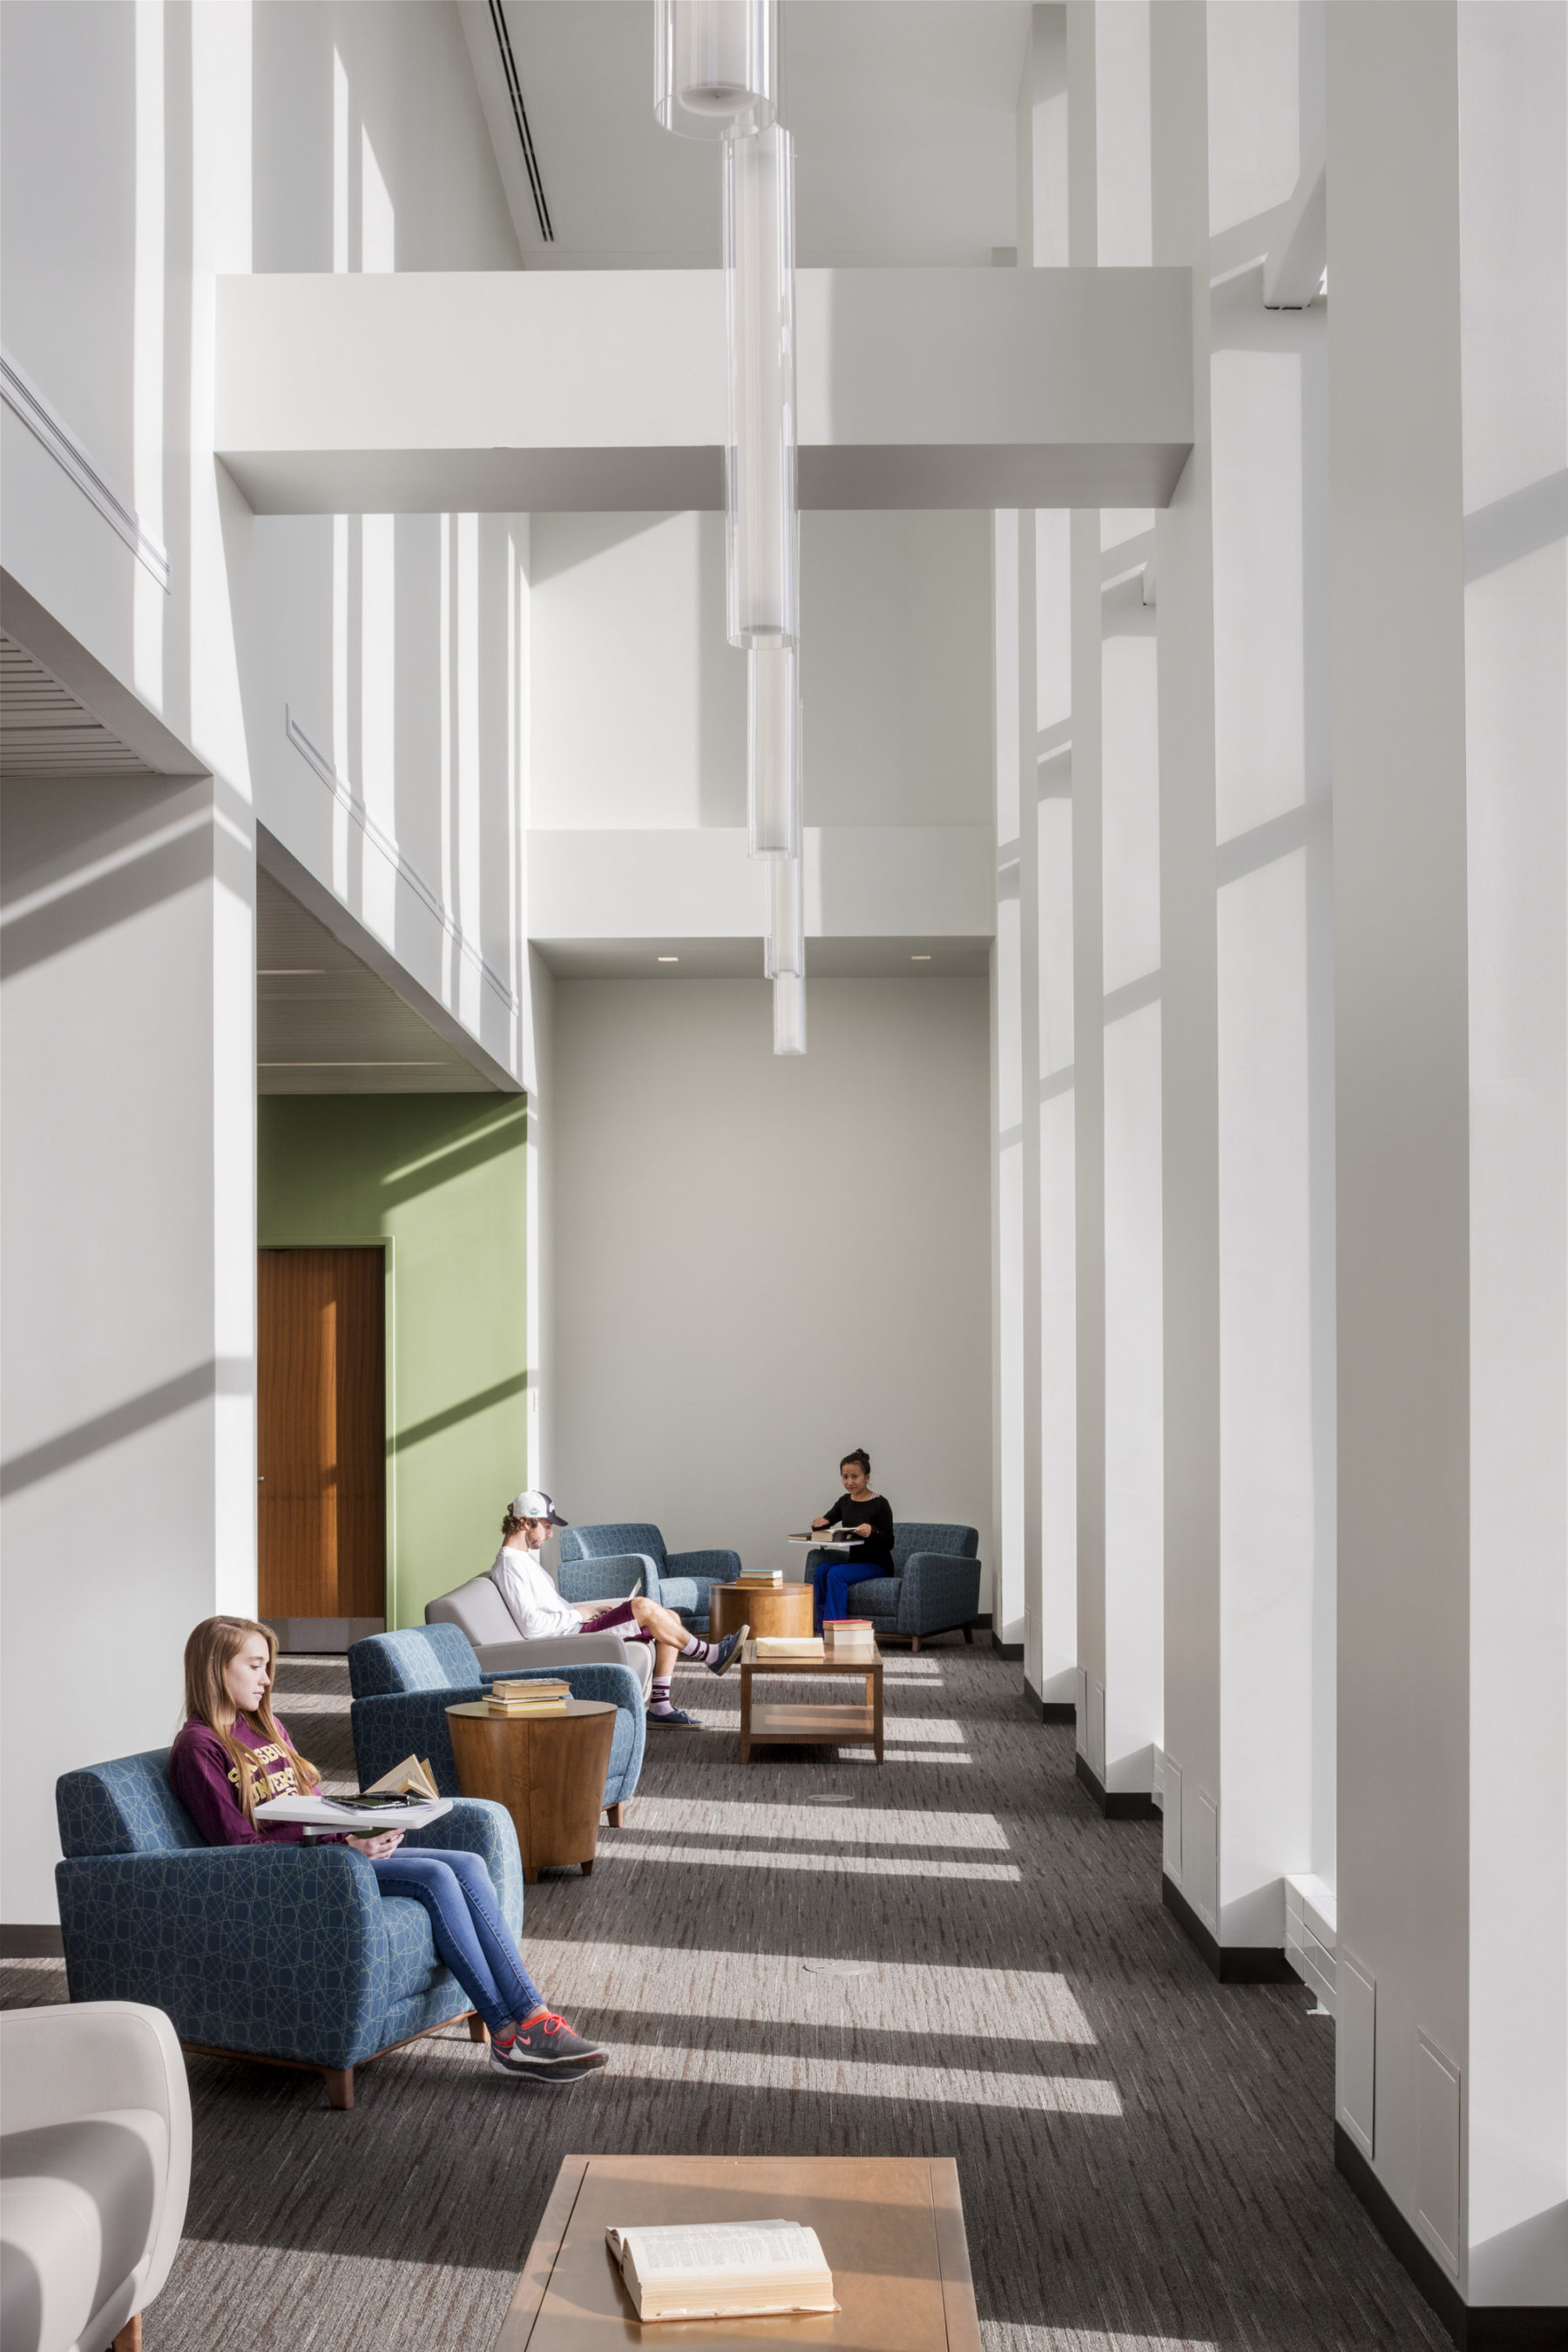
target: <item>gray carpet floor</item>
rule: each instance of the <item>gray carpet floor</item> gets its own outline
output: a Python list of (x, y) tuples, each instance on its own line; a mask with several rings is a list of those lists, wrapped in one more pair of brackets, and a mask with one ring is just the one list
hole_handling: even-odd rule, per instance
[[(185, 2240), (167, 2289), (146, 2315), (146, 2352), (306, 2352), (316, 2347), (489, 2352), (562, 2157), (568, 2152), (942, 2153), (957, 2158), (986, 2352), (1407, 2352), (1448, 2340), (1331, 2165), (1332, 2024), (1299, 1987), (1218, 1985), (1161, 1906), (1158, 1824), (1103, 1822), (1074, 1780), (1072, 1733), (1030, 1720), (1018, 1667), (953, 1643), (887, 1665), (888, 1760), (828, 1749), (766, 1749), (745, 1769), (738, 1762), (738, 1683), (683, 1669), (676, 1696), (702, 1717), (702, 1731), (652, 1730), (641, 1789), (624, 1830), (603, 1832), (594, 1875), (549, 1874), (529, 1895), (524, 1951), (548, 1998), (616, 2052), (609, 2072), (565, 2095), (498, 2081), (462, 2026), (363, 2070), (352, 2115), (331, 2113), (316, 2077), (193, 2056), (195, 2158)], [(289, 1663), (279, 1706), (301, 1748), (339, 1776), (351, 1768), (342, 1662)], [(28, 1960), (0, 1971), (5, 2004), (65, 1998), (60, 1964)]]

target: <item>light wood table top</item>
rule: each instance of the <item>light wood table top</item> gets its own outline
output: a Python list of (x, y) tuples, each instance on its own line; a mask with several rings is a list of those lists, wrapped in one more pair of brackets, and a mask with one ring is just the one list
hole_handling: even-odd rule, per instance
[[(951, 2158), (574, 2156), (565, 2157), (494, 2352), (624, 2352), (668, 2346), (671, 2352), (752, 2352), (760, 2346), (833, 2347), (833, 2352), (981, 2352), (956, 2164)], [(833, 2273), (838, 2313), (765, 2319), (639, 2323), (605, 2238), (605, 2227), (778, 2218), (814, 2228)]]

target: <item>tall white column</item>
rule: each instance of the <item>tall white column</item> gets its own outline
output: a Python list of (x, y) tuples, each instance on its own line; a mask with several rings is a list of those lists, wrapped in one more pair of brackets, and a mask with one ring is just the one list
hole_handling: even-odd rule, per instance
[(1331, 1354), (1331, 1131), (1324, 1075), (1330, 997), (1322, 549), (1307, 527), (1322, 459), (1322, 311), (1265, 312), (1259, 260), (1315, 131), (1314, 18), (1291, 5), (1255, 9), (1166, 0), (1151, 23), (1155, 258), (1193, 268), (1197, 447), (1156, 534), (1160, 708), (1164, 1339), (1165, 1858), (1167, 1897), (1224, 1975), (1271, 1975), (1281, 1968), (1287, 1876), (1320, 1876), (1333, 1867), (1324, 1789), (1334, 1704), (1326, 1653), (1334, 1443), (1324, 1409)]
[[(1075, 977), (1079, 1714), (1079, 1772), (1110, 1811), (1149, 1812), (1163, 1732), (1163, 1475), (1161, 1328), (1159, 818), (1155, 615), (1145, 598), (1152, 535), (1152, 513), (1081, 511), (1071, 520), (1072, 761)], [(1148, 6), (1136, 0), (1069, 0), (1066, 19), (1069, 119), (1069, 250), (1074, 266), (1146, 266), (1151, 258)]]
[[(1017, 866), (1005, 885), (1017, 889), (1019, 1190), (1017, 1337), (1019, 1416), (1010, 1441), (1016, 1450), (1026, 1684), (1049, 1714), (1073, 1704), (1076, 1650), (1074, 1125), (1070, 754), (1067, 517), (1052, 511), (1021, 515), (1006, 545), (1016, 555), (1016, 589), (1005, 599), (1009, 636), (1002, 645), (1003, 598), (997, 604), (998, 747), (1014, 759), (1000, 794), (1016, 819)], [(1018, 100), (1018, 267), (1065, 263), (1067, 136), (1065, 8), (1058, 5), (1034, 7)], [(998, 937), (1009, 935), (1015, 919), (1003, 901)], [(1014, 519), (998, 517), (999, 534), (1013, 530)]]
[[(214, 779), (9, 779), (4, 815), (8, 900), (3, 941), (4, 1217), (0, 1223), (6, 1443), (4, 1513), (5, 1777), (13, 1788), (47, 1793), (58, 1774), (100, 1755), (165, 1746), (181, 1710), (181, 1653), (193, 1624), (220, 1609), (255, 1614), (253, 867), (244, 803)], [(57, 1918), (53, 1871), (58, 1850), (51, 1802), (18, 1808), (5, 1838), (5, 1919), (36, 1926)], [(39, 1662), (61, 1657), (77, 1628), (88, 1627), (114, 1664), (113, 1719), (85, 1724)]]
[(1568, 399), (1564, 153), (1568, 152), (1568, 56), (1560, 8), (1418, 5), (1329, 10), (1330, 384), (1339, 1160), (1340, 1608), (1338, 2159), (1462, 2340), (1476, 2340), (1463, 2307), (1521, 2311), (1537, 2328), (1493, 2320), (1486, 2342), (1548, 2341), (1548, 2311), (1568, 2305), (1568, 1669), (1564, 1656), (1568, 1131), (1568, 900), (1565, 481)]

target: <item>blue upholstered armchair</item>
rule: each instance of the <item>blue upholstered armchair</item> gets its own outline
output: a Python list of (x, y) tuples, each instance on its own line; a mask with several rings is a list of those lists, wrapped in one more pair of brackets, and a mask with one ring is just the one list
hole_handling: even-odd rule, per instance
[[(849, 1588), (850, 1610), (872, 1620), (879, 1644), (884, 1639), (908, 1640), (916, 1652), (921, 1640), (948, 1630), (963, 1629), (966, 1643), (973, 1641), (972, 1622), (978, 1614), (981, 1565), (977, 1558), (977, 1530), (950, 1523), (895, 1523), (893, 1529), (894, 1574), (868, 1580)], [(822, 1555), (814, 1549), (807, 1554), (807, 1575)]]
[(568, 1528), (560, 1537), (559, 1587), (569, 1601), (609, 1596), (601, 1580), (612, 1563), (616, 1573), (625, 1572), (627, 1591), (637, 1572), (644, 1572), (647, 1595), (671, 1609), (698, 1634), (707, 1633), (710, 1586), (732, 1580), (742, 1570), (739, 1554), (724, 1549), (668, 1554), (660, 1530), (649, 1522)]
[[(457, 1796), (459, 1787), (446, 1714), (447, 1706), (483, 1698), (492, 1677), (482, 1675), (473, 1647), (459, 1626), (439, 1623), (371, 1636), (354, 1643), (348, 1653), (352, 1693), (351, 1727), (361, 1788), (368, 1787), (412, 1753), (431, 1762), (440, 1794)], [(565, 1664), (557, 1671), (576, 1699), (612, 1703), (617, 1710), (604, 1800), (611, 1821), (619, 1825), (621, 1807), (637, 1787), (645, 1745), (645, 1706), (641, 1685), (628, 1664), (599, 1663)], [(525, 1679), (552, 1670), (533, 1667), (507, 1679)]]
[[(362, 2063), (467, 2015), (476, 2040), (483, 2033), (463, 1990), (437, 1956), (427, 1916), (414, 1899), (383, 1896), (370, 1863), (344, 1845), (208, 1847), (170, 1787), (161, 1749), (73, 1770), (57, 1781), (57, 1809), (64, 1856), (55, 1872), (71, 2001), (132, 2000), (163, 2010), (186, 2048), (321, 2071), (333, 2108), (352, 2107), (353, 2069)], [(460, 1800), (447, 1815), (408, 1837), (410, 1846), (474, 1851), (485, 1860), (511, 1933), (521, 1935), (524, 1891), (518, 1841), (510, 1815), (495, 1803)]]

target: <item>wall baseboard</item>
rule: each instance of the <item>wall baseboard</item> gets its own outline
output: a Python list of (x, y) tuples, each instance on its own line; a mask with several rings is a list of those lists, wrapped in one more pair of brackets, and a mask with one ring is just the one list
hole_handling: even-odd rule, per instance
[[(1142, 1791), (1108, 1791), (1083, 1755), (1079, 1752), (1075, 1759), (1076, 1777), (1106, 1818), (1115, 1820), (1153, 1820), (1161, 1818), (1151, 1793)], [(1076, 1706), (1065, 1706), (1059, 1710), (1061, 1719), (1076, 1721)]]
[(1227, 1983), (1300, 1983), (1280, 1948), (1222, 1946), (1168, 1875), (1162, 1875), (1163, 1901), (1219, 1980)]
[(2, 1924), (0, 1927), (0, 1959), (44, 1958), (63, 1958), (63, 1932), (58, 1924)]
[(1423, 2295), (1429, 2303), (1462, 2352), (1546, 2352), (1563, 2344), (1567, 2314), (1563, 2305), (1468, 2305), (1338, 2120), (1334, 2126), (1335, 2165)]
[(1025, 1654), (1025, 1644), (1021, 1642), (1010, 1643), (999, 1638), (993, 1625), (991, 1633), (991, 1644), (994, 1654), (1005, 1660), (1012, 1661), (1022, 1661)]
[(1077, 1715), (1076, 1704), (1070, 1703), (1039, 1701), (1040, 1719), (1045, 1724), (1076, 1726)]

